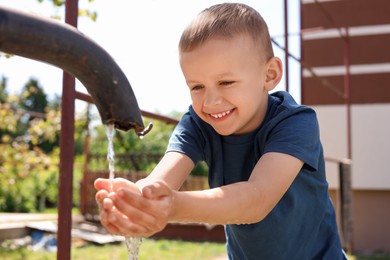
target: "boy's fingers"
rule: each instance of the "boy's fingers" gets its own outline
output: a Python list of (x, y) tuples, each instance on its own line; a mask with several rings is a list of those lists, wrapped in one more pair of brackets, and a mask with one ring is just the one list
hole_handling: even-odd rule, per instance
[(128, 221), (127, 217), (123, 215), (119, 212), (117, 210), (113, 210), (109, 211), (103, 210), (100, 214), (100, 219), (101, 223), (109, 233), (120, 235), (124, 235), (123, 229), (121, 226), (127, 221)]
[(135, 194), (125, 190), (123, 191), (128, 194), (122, 194), (122, 198), (113, 194), (111, 197), (114, 203), (115, 209), (127, 216), (128, 219), (132, 222), (134, 222), (148, 230), (160, 231), (166, 224), (166, 223), (158, 220), (160, 219), (155, 217), (157, 209), (157, 214), (161, 214), (158, 210), (160, 202), (158, 202), (147, 199)]
[(131, 190), (135, 192), (140, 192), (137, 186), (132, 182), (126, 179), (122, 178), (116, 178), (111, 181), (112, 180), (101, 178), (97, 178), (94, 183), (95, 189), (100, 190), (104, 190), (111, 191), (112, 188), (115, 191), (122, 188), (126, 188)]
[(144, 198), (139, 194), (137, 194), (126, 189), (120, 189), (117, 193), (113, 193), (109, 195), (109, 198), (114, 202), (114, 206), (121, 212), (129, 217), (136, 217), (140, 215), (146, 215), (142, 212), (145, 211), (152, 206), (149, 200)]
[(113, 201), (111, 199), (107, 198), (106, 197), (103, 201), (102, 205), (102, 209), (105, 210), (109, 211), (109, 210), (113, 209), (114, 205)]
[(132, 182), (126, 179), (122, 178), (116, 178), (112, 181), (113, 189), (115, 190), (122, 189), (120, 188), (125, 188), (130, 189), (134, 191), (138, 191), (138, 187)]
[(100, 221), (101, 223), (105, 228), (108, 232), (113, 233), (117, 233), (118, 231), (118, 230), (115, 226), (110, 223), (109, 218), (109, 213), (105, 211), (102, 211), (100, 214)]
[(110, 222), (108, 229), (109, 227), (110, 232), (114, 230), (113, 234), (114, 233), (125, 236), (129, 236), (133, 235), (140, 236), (148, 236), (147, 229), (141, 225), (140, 224), (136, 224), (128, 219), (126, 216), (122, 215), (117, 212), (113, 212), (108, 215), (109, 224)]
[(96, 190), (109, 190), (110, 188), (110, 183), (108, 179), (99, 178), (94, 181), (94, 186)]
[(99, 190), (95, 195), (95, 199), (100, 209), (102, 208), (103, 200), (108, 197), (108, 192), (105, 190)]
[(108, 232), (110, 232), (112, 234), (116, 234), (121, 235), (120, 231), (119, 230), (115, 225), (109, 224), (108, 224), (106, 228)]

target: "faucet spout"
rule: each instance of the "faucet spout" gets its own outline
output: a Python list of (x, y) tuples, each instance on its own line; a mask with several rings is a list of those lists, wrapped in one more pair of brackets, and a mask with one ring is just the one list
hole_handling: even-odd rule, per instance
[(130, 83), (123, 72), (114, 60), (105, 50), (92, 40), (72, 26), (48, 18), (42, 17), (6, 7), (0, 5), (0, 51), (32, 59), (50, 64), (60, 68), (77, 78), (85, 87), (92, 98), (99, 112), (103, 124), (114, 124), (116, 128), (126, 131), (132, 129), (139, 135), (144, 135), (145, 131), (140, 109)]

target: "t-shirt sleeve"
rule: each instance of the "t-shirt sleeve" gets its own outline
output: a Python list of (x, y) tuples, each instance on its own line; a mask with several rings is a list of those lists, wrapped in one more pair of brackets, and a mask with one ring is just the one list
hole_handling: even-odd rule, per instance
[(279, 152), (289, 154), (301, 160), (313, 170), (318, 170), (319, 159), (322, 152), (322, 148), (320, 140), (318, 121), (314, 110), (307, 107), (301, 107), (300, 109), (296, 109), (294, 112), (286, 111), (286, 115), (282, 116), (280, 120), (274, 125), (269, 133), (269, 136), (265, 146), (264, 152)]
[(203, 139), (202, 134), (196, 123), (194, 119), (189, 112), (183, 116), (174, 130), (170, 138), (166, 152), (177, 152), (182, 153), (188, 156), (195, 164), (199, 161), (204, 159), (203, 152)]

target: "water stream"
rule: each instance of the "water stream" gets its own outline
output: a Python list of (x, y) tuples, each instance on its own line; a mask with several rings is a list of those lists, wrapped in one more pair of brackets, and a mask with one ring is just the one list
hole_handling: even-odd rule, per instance
[(115, 167), (114, 154), (115, 156), (113, 145), (113, 138), (115, 134), (115, 129), (114, 125), (106, 125), (106, 133), (108, 140), (108, 145), (107, 156), (109, 172), (110, 187), (110, 191), (113, 191), (113, 182), (115, 175)]
[[(113, 188), (113, 181), (115, 177), (115, 165), (114, 154), (115, 156), (113, 145), (113, 138), (115, 134), (115, 129), (114, 125), (106, 125), (106, 133), (108, 140), (108, 149), (107, 158), (109, 166), (109, 171), (110, 189), (112, 192)], [(139, 249), (142, 243), (142, 239), (141, 237), (137, 237), (127, 236), (129, 237), (125, 237), (125, 243), (127, 247), (128, 253), (128, 260), (138, 260)]]

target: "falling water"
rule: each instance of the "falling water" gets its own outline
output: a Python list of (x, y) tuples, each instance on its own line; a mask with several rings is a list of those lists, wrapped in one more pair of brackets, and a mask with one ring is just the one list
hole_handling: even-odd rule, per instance
[(113, 182), (115, 175), (115, 168), (114, 153), (113, 142), (113, 138), (115, 134), (115, 128), (113, 124), (109, 124), (111, 125), (106, 125), (106, 133), (108, 140), (108, 148), (107, 157), (109, 168), (109, 173), (110, 187), (110, 191), (114, 190), (113, 189)]
[[(115, 134), (115, 129), (114, 125), (110, 124), (105, 126), (106, 128), (106, 133), (108, 140), (108, 149), (107, 158), (109, 166), (110, 191), (113, 191), (113, 182), (115, 175), (115, 166), (114, 168), (115, 162), (114, 157), (113, 138)], [(139, 250), (140, 247), (142, 242), (142, 238), (140, 237), (133, 237), (127, 236), (129, 237), (125, 237), (125, 242), (127, 247), (128, 253), (128, 260), (138, 260), (138, 256)]]
[(138, 260), (138, 257), (139, 249), (142, 243), (142, 238), (140, 237), (126, 237), (125, 240), (128, 252), (128, 260)]

